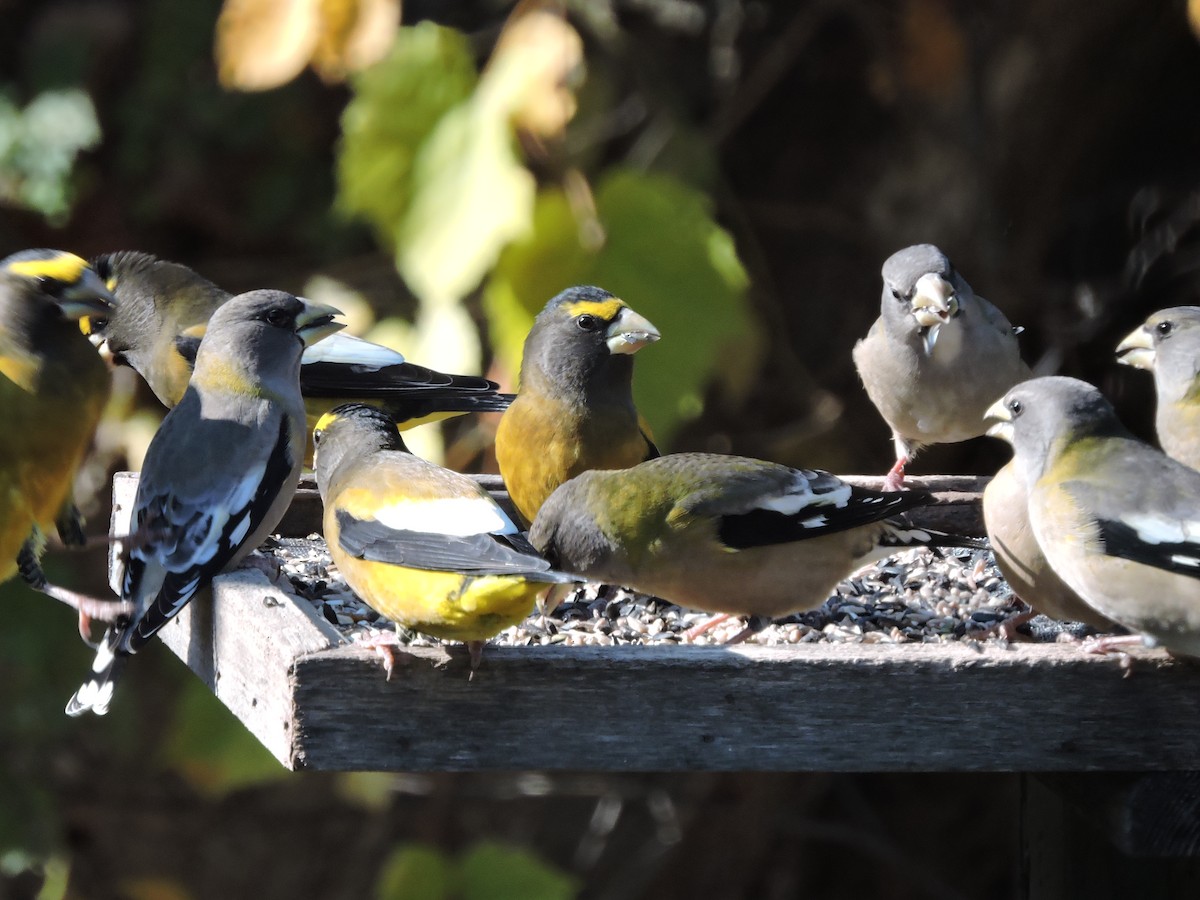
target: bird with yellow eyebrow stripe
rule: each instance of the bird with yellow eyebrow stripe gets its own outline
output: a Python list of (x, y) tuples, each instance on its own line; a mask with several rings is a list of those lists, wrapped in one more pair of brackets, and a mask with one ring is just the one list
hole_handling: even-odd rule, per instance
[(529, 616), (538, 595), (555, 585), (577, 580), (556, 572), (527, 542), (516, 525), (478, 482), (409, 454), (394, 423), (379, 410), (359, 403), (340, 406), (320, 419), (315, 434), (317, 483), (324, 505), (324, 533), (332, 559), (352, 589), (370, 606), (395, 623), (439, 638), (467, 642), (474, 671), (478, 664), (485, 639)]
[(214, 313), (196, 359), (195, 372), (181, 401), (169, 412), (148, 447), (131, 511), (131, 534), (123, 541), (126, 560), (120, 594), (134, 609), (110, 626), (93, 662), (91, 675), (67, 703), (67, 715), (106, 714), (125, 659), (141, 650), (215, 575), (236, 565), (262, 543), (280, 522), (297, 489), (306, 437), (299, 371), (303, 349), (344, 327), (332, 320), (340, 311), (280, 291), (260, 290), (236, 296)]
[[(84, 324), (86, 333), (117, 363), (135, 368), (166, 407), (174, 407), (184, 395), (201, 338), (214, 311), (227, 302), (232, 295), (186, 266), (136, 251), (120, 251), (99, 256), (92, 262), (115, 296), (115, 306), (107, 316), (89, 318)], [(356, 400), (380, 406), (405, 428), (466, 412), (499, 412), (507, 408), (512, 396), (499, 393), (497, 384), (479, 376), (445, 374), (406, 361), (400, 353), (371, 342), (339, 333), (304, 351), (300, 379), (310, 433), (318, 418), (334, 406)]]
[(587, 470), (627, 468), (660, 455), (634, 403), (632, 393), (633, 353), (661, 337), (655, 327), (621, 300), (597, 286), (575, 286), (553, 297), (538, 315), (524, 345), (519, 394), (502, 418), (495, 438), (498, 465), (515, 507), (531, 523), (543, 503), (559, 485)]
[(80, 610), (82, 630), (88, 616), (105, 617), (114, 605), (49, 584), (40, 566), (44, 530), (55, 524), (65, 543), (82, 543), (81, 524), (72, 502), (73, 479), (88, 450), (109, 395), (110, 377), (107, 368), (79, 331), (76, 321), (86, 315), (106, 315), (112, 298), (95, 271), (82, 258), (62, 251), (39, 249), (19, 252), (0, 261), (0, 409), (4, 426), (0, 431), (0, 582), (19, 573), (30, 586)]

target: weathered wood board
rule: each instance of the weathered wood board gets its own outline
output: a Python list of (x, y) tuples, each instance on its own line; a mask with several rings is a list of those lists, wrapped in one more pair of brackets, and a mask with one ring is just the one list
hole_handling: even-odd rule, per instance
[[(1018, 644), (1006, 649), (960, 641), (942, 644), (804, 644), (786, 648), (673, 646), (490, 648), (472, 680), (465, 651), (421, 648), (399, 653), (391, 682), (374, 651), (350, 644), (305, 601), (272, 584), (261, 570), (245, 569), (216, 578), (211, 595), (198, 597), (162, 634), (162, 639), (288, 768), (333, 770), (549, 770), (1009, 771), (1160, 771), (1200, 769), (1200, 669), (1154, 651), (1138, 651), (1132, 675), (1127, 678), (1116, 659), (1085, 655), (1074, 645)], [(114, 487), (114, 534), (122, 534), (136, 478), (120, 475)], [(314, 500), (301, 497), (284, 533), (310, 533)], [(979, 481), (968, 492), (977, 508)]]

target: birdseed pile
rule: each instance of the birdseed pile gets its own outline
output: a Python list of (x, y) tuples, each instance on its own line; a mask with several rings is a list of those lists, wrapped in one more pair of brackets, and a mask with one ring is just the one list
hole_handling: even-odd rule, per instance
[[(991, 552), (979, 550), (930, 551), (919, 549), (904, 551), (863, 568), (837, 586), (835, 593), (818, 609), (778, 619), (746, 639), (746, 643), (773, 646), (814, 642), (869, 643), (941, 642), (963, 640), (1005, 643), (997, 625), (1025, 610), (996, 567)], [(523, 622), (503, 631), (488, 642), (495, 645), (526, 646), (561, 644), (569, 646), (684, 643), (686, 631), (712, 618), (710, 613), (696, 612), (619, 588), (589, 584), (576, 590), (549, 616), (535, 612)], [(313, 604), (317, 611), (351, 640), (376, 636), (393, 625), (357, 598), (333, 565), (323, 539), (315, 534), (305, 539), (277, 538), (263, 551), (277, 562), (297, 595)], [(1038, 616), (1020, 628), (1019, 635), (1034, 641), (1073, 640), (1093, 633), (1085, 626)], [(743, 620), (733, 617), (692, 640), (696, 644), (722, 644), (743, 630)], [(396, 626), (399, 644), (415, 646), (438, 646), (441, 640)]]

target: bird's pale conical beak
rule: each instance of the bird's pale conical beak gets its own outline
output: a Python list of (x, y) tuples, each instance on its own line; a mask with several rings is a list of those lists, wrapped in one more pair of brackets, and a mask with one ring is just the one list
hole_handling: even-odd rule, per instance
[(296, 317), (296, 333), (300, 336), (306, 347), (311, 346), (321, 340), (343, 329), (345, 324), (332, 321), (334, 317), (341, 314), (341, 310), (330, 306), (315, 303), (304, 299), (306, 309)]
[(1119, 343), (1116, 349), (1118, 363), (1152, 371), (1156, 360), (1156, 356), (1152, 339), (1144, 326), (1139, 326)]
[(1003, 397), (991, 405), (985, 412), (983, 417), (985, 421), (990, 420), (997, 420), (987, 429), (986, 434), (1012, 443), (1013, 439), (1012, 415), (1005, 405)]
[(606, 331), (606, 342), (611, 354), (632, 354), (646, 345), (660, 339), (661, 335), (654, 325), (645, 318), (626, 306), (620, 312)]
[(926, 355), (932, 354), (941, 327), (958, 313), (959, 302), (952, 284), (939, 274), (926, 272), (916, 283), (914, 294), (911, 303), (911, 312), (919, 326), (923, 329), (923, 344)]

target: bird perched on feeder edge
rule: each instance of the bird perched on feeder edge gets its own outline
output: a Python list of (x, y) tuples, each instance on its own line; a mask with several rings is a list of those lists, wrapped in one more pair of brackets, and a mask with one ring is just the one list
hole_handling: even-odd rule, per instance
[[(1015, 465), (1028, 491), (1029, 520), (1038, 543), (1052, 567), (1071, 588), (1101, 614), (1143, 634), (1148, 643), (1158, 643), (1174, 653), (1200, 657), (1200, 474), (1134, 437), (1124, 428), (1108, 400), (1094, 387), (1071, 377), (1036, 378), (1016, 386), (987, 411), (994, 423), (988, 433), (1012, 443)], [(1112, 647), (1114, 638), (1101, 643)]]
[(605, 583), (622, 585), (691, 608), (713, 612), (774, 618), (821, 605), (839, 582), (857, 568), (903, 548), (918, 546), (985, 546), (980, 540), (911, 527), (891, 517), (933, 501), (922, 491), (882, 492), (853, 486), (824, 471), (792, 468), (755, 459), (704, 453), (669, 454), (624, 470), (587, 471), (559, 487), (541, 508), (530, 532), (530, 541), (557, 569)]
[(652, 324), (611, 293), (594, 286), (571, 287), (551, 299), (539, 313), (524, 344), (519, 393), (500, 421), (495, 441), (498, 465), (516, 509), (531, 523), (543, 502), (560, 484), (588, 469), (622, 469), (660, 455), (635, 406), (632, 394), (633, 353), (661, 336)]
[(180, 402), (169, 412), (147, 450), (132, 512), (121, 596), (134, 604), (134, 612), (110, 626), (94, 661), (91, 678), (70, 698), (67, 714), (106, 713), (122, 660), (139, 649), (221, 571), (236, 565), (272, 532), (292, 500), (300, 474), (306, 438), (303, 402), (298, 388), (302, 349), (344, 326), (331, 321), (338, 311), (277, 291), (254, 291), (234, 298), (214, 312), (196, 357), (194, 373)]
[[(377, 409), (359, 404), (341, 405), (320, 419), (316, 434), (316, 477), (324, 505), (324, 532), (332, 559), (352, 589), (374, 609), (399, 625), (444, 639), (467, 642), (473, 671), (479, 664), (484, 640), (529, 616), (538, 595), (555, 585), (573, 583), (576, 579), (557, 573), (532, 547), (494, 499), (475, 480), (409, 454), (393, 422)], [(392, 660), (384, 654), (390, 678)]]
[(901, 487), (907, 464), (924, 445), (964, 441), (984, 434), (983, 412), (1011, 386), (1030, 377), (1030, 369), (1021, 361), (1016, 337), (1019, 332), (994, 305), (976, 294), (937, 246), (922, 243), (898, 251), (884, 262), (880, 315), (866, 337), (856, 343), (852, 356), (868, 395), (892, 431), (896, 460), (884, 484), (889, 490)]

